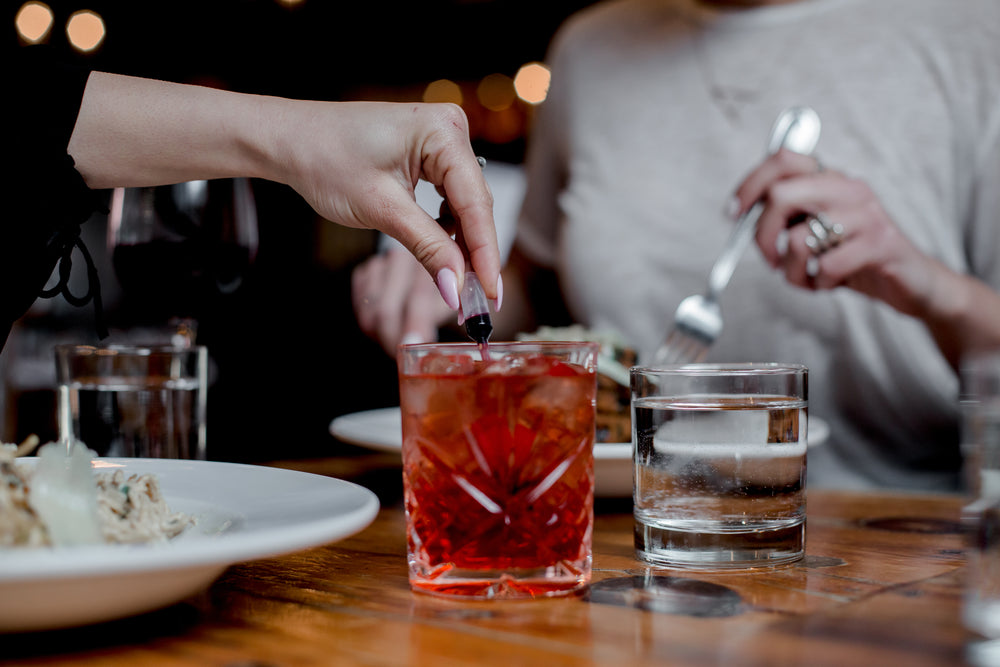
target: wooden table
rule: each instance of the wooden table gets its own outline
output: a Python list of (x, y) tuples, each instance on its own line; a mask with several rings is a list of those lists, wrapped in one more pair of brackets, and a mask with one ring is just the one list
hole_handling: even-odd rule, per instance
[(586, 596), (536, 601), (502, 602), (450, 601), (413, 593), (408, 589), (398, 457), (376, 455), (274, 464), (359, 480), (378, 492), (384, 508), (368, 529), (340, 542), (281, 557), (234, 565), (207, 591), (166, 610), (94, 627), (0, 638), (0, 663), (33, 665), (72, 664), (165, 666), (206, 665), (250, 667), (309, 665), (787, 665), (963, 665), (966, 644), (974, 637), (961, 627), (960, 608), (965, 563), (957, 497), (812, 491), (808, 495), (807, 558), (800, 564), (773, 571), (732, 574), (701, 574), (646, 566), (633, 558), (630, 501), (599, 499), (595, 524), (593, 586)]

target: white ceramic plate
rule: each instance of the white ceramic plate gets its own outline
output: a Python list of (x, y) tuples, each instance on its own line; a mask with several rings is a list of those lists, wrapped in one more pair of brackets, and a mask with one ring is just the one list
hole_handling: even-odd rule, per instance
[[(398, 406), (349, 414), (335, 418), (329, 426), (331, 434), (345, 442), (380, 451), (397, 452), (401, 451), (401, 414)], [(631, 443), (596, 443), (594, 448), (595, 464), (595, 495), (602, 497), (626, 497), (632, 495), (632, 484)], [(814, 447), (826, 440), (829, 435), (829, 426), (821, 419), (809, 416), (808, 446)]]
[(375, 517), (380, 506), (377, 497), (366, 489), (342, 480), (271, 467), (216, 462), (145, 459), (96, 459), (93, 467), (156, 476), (170, 508), (195, 516), (198, 523), (165, 545), (101, 545), (78, 547), (0, 550), (0, 632), (43, 630), (101, 622), (171, 605), (209, 586), (230, 564), (288, 553), (338, 540), (364, 529)]

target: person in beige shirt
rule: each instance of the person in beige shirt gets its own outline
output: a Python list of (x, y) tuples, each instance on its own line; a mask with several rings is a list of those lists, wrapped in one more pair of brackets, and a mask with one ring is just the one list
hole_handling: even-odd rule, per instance
[[(1000, 344), (1000, 42), (1000, 5), (990, 0), (793, 0), (788, 2), (683, 0), (613, 0), (592, 6), (571, 18), (556, 36), (548, 57), (553, 76), (548, 98), (538, 110), (525, 163), (527, 190), (511, 257), (504, 270), (505, 306), (495, 320), (498, 338), (544, 324), (552, 306), (564, 305), (571, 319), (593, 329), (618, 331), (647, 361), (663, 341), (681, 299), (704, 290), (708, 273), (739, 214), (760, 198), (766, 205), (757, 233), (757, 250), (746, 253), (721, 301), (725, 327), (707, 360), (804, 362), (810, 369), (810, 414), (830, 422), (829, 442), (809, 453), (810, 485), (861, 488), (956, 489), (960, 483), (958, 368), (966, 354)], [(764, 160), (765, 138), (779, 111), (794, 104), (813, 107), (823, 122), (815, 158), (782, 153)], [(382, 321), (413, 321), (394, 333), (434, 336), (442, 311), (405, 309), (423, 297), (407, 295), (388, 319), (357, 305), (359, 320), (390, 349), (394, 343)], [(798, 221), (816, 214), (838, 232), (839, 244), (809, 247), (810, 227)], [(403, 257), (379, 257), (357, 271), (358, 283), (387, 274), (389, 265), (413, 263)]]

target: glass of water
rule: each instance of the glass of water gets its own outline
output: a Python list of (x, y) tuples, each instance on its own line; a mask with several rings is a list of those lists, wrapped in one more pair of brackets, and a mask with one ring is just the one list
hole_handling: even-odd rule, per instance
[(58, 345), (55, 350), (57, 371), (59, 432), (61, 442), (81, 442), (100, 456), (199, 459), (206, 458), (207, 352), (204, 346), (158, 346), (114, 345), (98, 347), (86, 345)]
[(964, 517), (969, 529), (968, 570), (963, 617), (968, 628), (991, 640), (1000, 640), (1000, 352), (975, 354), (964, 361), (962, 371), (963, 454), (965, 458), (971, 502), (964, 508)]
[(631, 370), (635, 540), (636, 557), (652, 564), (681, 568), (726, 569), (784, 565), (803, 558), (805, 541), (805, 495), (807, 436), (807, 367), (798, 364), (746, 363), (742, 364), (695, 364), (657, 368), (636, 367)]

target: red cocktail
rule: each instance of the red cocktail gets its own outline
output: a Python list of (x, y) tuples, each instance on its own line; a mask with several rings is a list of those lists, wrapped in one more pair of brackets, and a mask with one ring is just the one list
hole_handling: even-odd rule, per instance
[(535, 597), (563, 594), (582, 588), (590, 581), (593, 510), (593, 448), (595, 413), (597, 344), (587, 343), (492, 343), (489, 361), (482, 362), (479, 349), (471, 344), (403, 346), (399, 358), (403, 435), (403, 453), (410, 581), (415, 590), (440, 594), (493, 598)]

